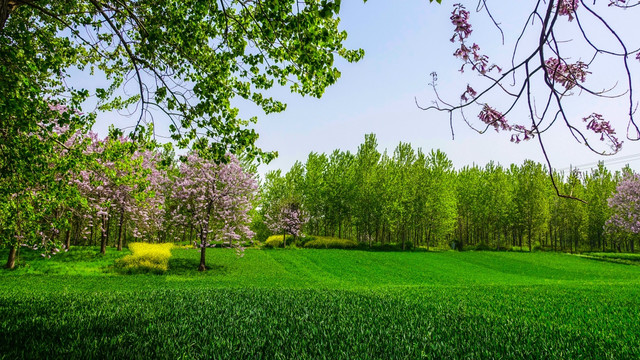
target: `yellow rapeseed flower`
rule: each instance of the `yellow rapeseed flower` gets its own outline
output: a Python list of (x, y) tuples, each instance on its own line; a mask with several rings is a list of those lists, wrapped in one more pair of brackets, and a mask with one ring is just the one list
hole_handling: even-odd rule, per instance
[(153, 244), (137, 242), (135, 243), (130, 243), (128, 246), (132, 253), (120, 259), (116, 262), (116, 266), (121, 268), (126, 271), (136, 272), (140, 271), (161, 272), (168, 270), (168, 262), (171, 255), (172, 243)]

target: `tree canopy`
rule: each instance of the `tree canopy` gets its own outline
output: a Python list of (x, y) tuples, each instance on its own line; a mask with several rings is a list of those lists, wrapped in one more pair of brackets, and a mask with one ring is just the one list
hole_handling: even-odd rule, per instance
[[(334, 63), (336, 57), (357, 62), (363, 55), (363, 51), (343, 48), (346, 32), (338, 30), (340, 1), (307, 1), (302, 4), (294, 0), (243, 1), (239, 0), (224, 0), (212, 2), (188, 1), (108, 1), (89, 0), (77, 2), (3, 2), (0, 28), (0, 91), (3, 95), (0, 105), (1, 117), (15, 124), (15, 132), (37, 123), (49, 102), (61, 102), (73, 109), (80, 109), (88, 97), (96, 97), (98, 110), (128, 109), (139, 113), (132, 132), (139, 135), (142, 124), (153, 122), (154, 115), (169, 118), (172, 138), (185, 147), (199, 139), (197, 146), (210, 148), (211, 155), (221, 158), (228, 152), (237, 153), (244, 152), (267, 161), (274, 156), (255, 148), (256, 132), (246, 126), (257, 119), (242, 119), (233, 103), (234, 98), (244, 99), (254, 103), (267, 113), (285, 110), (284, 104), (265, 95), (264, 91), (278, 84), (302, 95), (321, 96), (325, 89), (341, 76)], [(105, 77), (108, 86), (86, 89), (81, 80), (84, 74)]]

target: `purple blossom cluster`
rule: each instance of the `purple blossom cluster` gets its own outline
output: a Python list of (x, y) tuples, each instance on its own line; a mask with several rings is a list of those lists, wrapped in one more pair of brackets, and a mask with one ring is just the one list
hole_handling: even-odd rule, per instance
[(477, 96), (477, 92), (468, 84), (466, 89), (464, 93), (461, 96), (461, 100), (465, 102), (467, 102), (469, 101), (469, 97), (473, 99), (474, 98)]
[(484, 75), (496, 68), (500, 72), (503, 70), (495, 64), (489, 64), (489, 58), (485, 55), (481, 54), (479, 45), (474, 43), (469, 47), (465, 42), (472, 32), (471, 25), (469, 22), (469, 13), (462, 4), (458, 3), (454, 5), (454, 9), (450, 18), (451, 22), (455, 26), (454, 33), (450, 40), (452, 42), (460, 42), (460, 47), (454, 52), (454, 56), (461, 59), (463, 62), (459, 72), (464, 72), (465, 65), (471, 65), (473, 71), (476, 71)]
[(586, 79), (586, 75), (591, 72), (586, 71), (588, 65), (578, 60), (575, 64), (567, 64), (556, 58), (551, 57), (545, 61), (545, 66), (548, 76), (556, 82), (560, 83), (564, 87), (569, 90), (576, 86), (580, 82), (584, 82)]
[(579, 5), (579, 0), (559, 0), (558, 7), (558, 14), (562, 16), (568, 16), (568, 21), (573, 21), (574, 17), (574, 14), (577, 9)]
[(496, 68), (500, 73), (502, 70), (502, 68), (495, 64), (489, 65), (489, 59), (487, 55), (480, 54), (480, 47), (475, 42), (471, 47), (467, 47), (465, 43), (461, 43), (460, 47), (454, 52), (454, 56), (459, 58), (463, 60), (463, 64), (460, 69), (460, 72), (464, 72), (465, 65), (471, 64), (472, 70), (484, 75)]
[[(517, 124), (512, 127), (513, 131), (514, 130), (519, 133), (517, 134), (512, 134), (510, 141), (516, 143), (516, 144), (521, 142), (522, 141), (527, 141), (533, 138), (534, 138), (535, 135), (532, 129), (529, 129), (522, 125)], [(520, 135), (524, 135), (522, 139), (520, 139)]]
[(481, 112), (479, 113), (478, 118), (483, 122), (488, 125), (493, 126), (497, 133), (501, 130), (511, 130), (512, 128), (507, 121), (502, 113), (494, 109), (487, 104), (485, 104)]
[(605, 121), (602, 115), (597, 113), (593, 113), (587, 117), (583, 118), (583, 122), (587, 122), (587, 129), (592, 131), (597, 134), (600, 134), (600, 140), (604, 142), (606, 138), (611, 143), (609, 144), (613, 152), (618, 152), (622, 147), (623, 142), (618, 139), (615, 135), (616, 132), (608, 121)]
[(471, 28), (471, 24), (468, 22), (470, 14), (461, 3), (456, 3), (452, 12), (450, 19), (452, 23), (455, 27), (454, 34), (450, 40), (452, 42), (458, 41), (462, 42), (469, 37), (473, 30)]

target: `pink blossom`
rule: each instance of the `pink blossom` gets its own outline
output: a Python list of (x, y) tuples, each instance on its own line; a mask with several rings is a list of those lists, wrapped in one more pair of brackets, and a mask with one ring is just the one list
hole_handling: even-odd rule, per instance
[(468, 22), (469, 18), (469, 13), (462, 4), (458, 3), (454, 5), (454, 9), (450, 18), (451, 22), (455, 27), (454, 34), (450, 41), (454, 42), (457, 37), (460, 42), (469, 37), (472, 32), (471, 26)]
[(478, 118), (486, 124), (494, 127), (497, 133), (500, 130), (511, 130), (511, 126), (509, 125), (507, 121), (504, 117), (502, 113), (492, 108), (487, 104), (485, 104), (481, 112), (479, 113)]
[(584, 82), (586, 79), (586, 75), (591, 72), (586, 71), (588, 65), (580, 61), (579, 61), (574, 64), (566, 64), (558, 59), (552, 57), (545, 61), (545, 65), (546, 71), (550, 78), (564, 86), (568, 90), (569, 90), (576, 86), (578, 82)]
[(470, 99), (466, 96), (468, 95), (472, 98), (474, 98), (477, 96), (477, 92), (469, 85), (467, 85), (467, 87), (465, 91), (461, 96), (461, 100), (466, 102)]
[(579, 0), (559, 0), (558, 7), (558, 14), (562, 16), (568, 16), (569, 21), (573, 21), (574, 17), (573, 15), (578, 7), (579, 3)]
[(587, 129), (592, 131), (597, 134), (600, 134), (600, 140), (605, 142), (605, 138), (609, 140), (612, 151), (617, 152), (622, 148), (623, 142), (618, 139), (615, 135), (616, 132), (608, 121), (605, 121), (602, 115), (597, 113), (593, 113), (582, 120), (587, 123)]

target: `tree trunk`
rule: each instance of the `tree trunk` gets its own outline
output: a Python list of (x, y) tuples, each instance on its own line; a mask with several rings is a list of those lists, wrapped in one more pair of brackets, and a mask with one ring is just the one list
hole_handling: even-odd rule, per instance
[(287, 232), (283, 231), (283, 247), (286, 248), (286, 233)]
[(103, 215), (102, 219), (103, 227), (102, 231), (101, 232), (101, 236), (100, 253), (102, 254), (106, 254), (107, 235), (107, 231), (106, 227), (107, 225), (106, 216)]
[(201, 251), (200, 263), (198, 269), (198, 271), (205, 271), (206, 269), (206, 263), (205, 265), (206, 258), (205, 249), (206, 251), (206, 246), (203, 245), (205, 244), (202, 244)]
[(68, 250), (70, 247), (71, 232), (71, 228), (67, 229), (65, 241), (65, 248)]
[[(110, 237), (111, 218), (112, 217), (107, 217), (106, 226), (106, 242), (108, 245), (108, 241)], [(114, 248), (116, 246), (115, 242), (114, 244)]]
[(201, 229), (200, 239), (201, 243), (201, 252), (200, 263), (198, 269), (198, 271), (205, 271), (206, 269), (206, 263), (205, 265), (206, 258), (205, 249), (206, 251), (206, 246), (205, 237), (203, 229)]
[(117, 249), (118, 251), (122, 251), (122, 234), (124, 218), (124, 212), (121, 212), (121, 215), (119, 221), (118, 241), (117, 245)]
[(13, 269), (15, 268), (16, 252), (17, 251), (16, 246), (11, 246), (10, 249), (7, 263), (6, 264), (5, 268), (9, 269)]
[(519, 245), (521, 251), (522, 249), (522, 247), (523, 233), (521, 229), (518, 234), (519, 240)]

